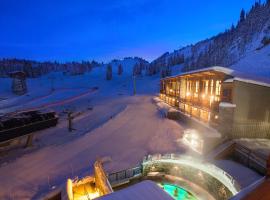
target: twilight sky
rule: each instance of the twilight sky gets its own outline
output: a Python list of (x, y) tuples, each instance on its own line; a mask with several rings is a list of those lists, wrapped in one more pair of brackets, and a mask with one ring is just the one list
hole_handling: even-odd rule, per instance
[(230, 27), (232, 23), (236, 23), (238, 19), (241, 8), (248, 10), (256, 0), (135, 0), (0, 0), (0, 57), (35, 59), (36, 60), (53, 60), (64, 61), (94, 59), (101, 61), (106, 61), (116, 58), (121, 58), (127, 56), (140, 56), (150, 61), (167, 51), (172, 51), (180, 47), (212, 36)]

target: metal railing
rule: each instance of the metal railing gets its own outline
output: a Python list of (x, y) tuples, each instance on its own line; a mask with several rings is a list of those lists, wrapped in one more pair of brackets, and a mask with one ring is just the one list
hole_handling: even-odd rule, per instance
[(109, 181), (112, 186), (119, 185), (122, 183), (128, 182), (129, 181), (134, 178), (139, 177), (142, 175), (142, 167), (143, 166), (139, 165), (138, 166), (124, 170), (116, 172), (109, 174), (108, 175), (108, 179)]
[[(235, 152), (245, 165), (256, 170), (257, 171), (263, 174), (266, 172), (266, 166), (268, 157), (258, 154), (250, 149), (238, 143), (236, 143), (235, 146)], [(241, 158), (242, 156), (242, 160)]]
[[(240, 186), (234, 178), (229, 174), (220, 168), (219, 168), (212, 164), (203, 162), (204, 161), (197, 160), (193, 158), (189, 158), (189, 157), (177, 154), (167, 154), (161, 155), (162, 154), (158, 154), (154, 155), (149, 155), (145, 157), (142, 164), (143, 166), (150, 162), (169, 161), (182, 161), (181, 164), (188, 165), (206, 172), (207, 173), (212, 176), (213, 176), (219, 180), (223, 183), (227, 181), (223, 179), (227, 179), (227, 180), (233, 187), (229, 188), (231, 189), (233, 194), (238, 193), (236, 192), (240, 191)], [(200, 163), (203, 167), (199, 167)], [(227, 185), (225, 186), (229, 187), (231, 186)], [(203, 170), (206, 169), (208, 170)]]

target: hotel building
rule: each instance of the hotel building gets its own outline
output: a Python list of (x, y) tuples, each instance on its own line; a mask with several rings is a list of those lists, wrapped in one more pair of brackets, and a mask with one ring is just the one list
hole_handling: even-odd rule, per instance
[(270, 137), (270, 80), (262, 80), (255, 77), (249, 77), (228, 68), (220, 67), (212, 67), (184, 73), (171, 77), (161, 79), (160, 86), (160, 98), (168, 104), (179, 109), (181, 113), (197, 119), (215, 128), (221, 132), (234, 138), (243, 137), (258, 137), (265, 138)]

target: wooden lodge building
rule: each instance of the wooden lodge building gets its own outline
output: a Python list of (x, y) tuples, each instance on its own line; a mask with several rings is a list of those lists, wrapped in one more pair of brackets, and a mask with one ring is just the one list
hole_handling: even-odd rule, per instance
[(222, 134), (234, 138), (246, 137), (255, 138), (270, 138), (270, 80), (260, 80), (257, 78), (241, 74), (231, 69), (222, 67), (212, 67), (184, 73), (175, 76), (162, 79), (160, 85), (160, 98), (168, 104), (177, 108), (181, 111), (181, 113), (200, 120), (217, 129)]
[(27, 91), (26, 79), (26, 75), (25, 72), (21, 71), (14, 71), (9, 74), (12, 79), (13, 77), (12, 86), (12, 92), (17, 95), (22, 95), (26, 93)]

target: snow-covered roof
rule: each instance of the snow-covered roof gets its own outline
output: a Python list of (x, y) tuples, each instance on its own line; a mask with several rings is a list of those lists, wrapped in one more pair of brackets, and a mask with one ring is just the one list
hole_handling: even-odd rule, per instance
[(251, 74), (239, 71), (224, 67), (218, 66), (214, 66), (212, 67), (199, 69), (197, 70), (193, 70), (191, 71), (178, 74), (178, 75), (167, 77), (161, 80), (163, 80), (173, 78), (185, 75), (198, 73), (202, 72), (211, 71), (221, 72), (227, 75), (229, 75), (233, 77), (225, 81), (225, 82), (229, 82), (238, 81), (253, 84), (259, 85), (267, 87), (270, 87), (270, 78), (266, 78), (264, 77)]
[(124, 189), (105, 196), (99, 198), (96, 200), (172, 200), (174, 199), (168, 195), (163, 189), (157, 186), (154, 182), (150, 181), (144, 181), (142, 182)]
[(237, 106), (234, 104), (229, 103), (225, 102), (221, 102), (219, 105), (220, 107), (233, 108)]
[(183, 75), (184, 75), (196, 73), (207, 71), (212, 71), (221, 72), (225, 74), (230, 75), (235, 71), (229, 68), (218, 66), (214, 66), (212, 67), (204, 68), (202, 69), (194, 70), (180, 74)]
[(208, 71), (213, 71), (225, 73), (225, 74), (230, 75), (234, 72), (234, 70), (227, 68), (219, 66), (212, 66), (214, 67), (202, 68), (197, 70), (193, 70), (191, 71), (181, 73), (174, 76), (172, 76), (164, 78), (165, 79), (174, 78), (176, 77), (185, 75), (198, 73)]
[(270, 80), (260, 81), (258, 77), (258, 79), (252, 79), (237, 77), (235, 77), (234, 80), (242, 82), (249, 83), (257, 85), (265, 86), (266, 87), (270, 87)]

